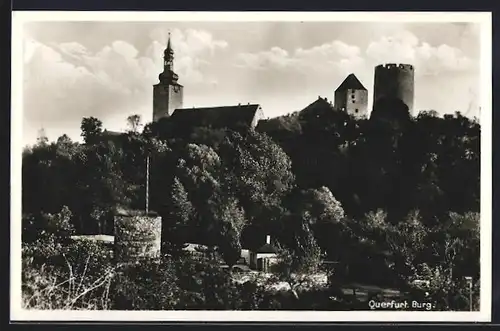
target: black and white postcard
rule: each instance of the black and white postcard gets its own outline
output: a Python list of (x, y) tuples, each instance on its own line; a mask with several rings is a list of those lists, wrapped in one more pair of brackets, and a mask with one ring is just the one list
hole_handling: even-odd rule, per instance
[(491, 144), (492, 96), (491, 13), (311, 12), (44, 12), (13, 12), (12, 91), (11, 320), (306, 322), (332, 321), (489, 321), (491, 317)]

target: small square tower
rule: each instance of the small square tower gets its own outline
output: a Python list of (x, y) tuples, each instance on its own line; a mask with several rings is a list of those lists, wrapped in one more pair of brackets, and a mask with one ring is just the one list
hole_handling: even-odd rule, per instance
[(362, 84), (355, 75), (351, 73), (340, 85), (335, 91), (334, 109), (345, 111), (349, 114), (357, 118), (367, 118), (368, 102), (368, 91)]

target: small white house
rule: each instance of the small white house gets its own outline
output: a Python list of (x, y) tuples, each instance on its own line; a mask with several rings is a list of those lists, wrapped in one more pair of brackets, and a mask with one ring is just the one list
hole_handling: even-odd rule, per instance
[(277, 261), (277, 255), (278, 251), (271, 243), (271, 239), (270, 235), (266, 235), (266, 243), (254, 252), (250, 252), (250, 264), (249, 262), (251, 268), (256, 269), (260, 271), (268, 272), (271, 265), (275, 264)]
[[(266, 243), (258, 249), (254, 251), (247, 249), (242, 249), (241, 252), (240, 259), (238, 262), (239, 265), (247, 265), (252, 269), (267, 272), (269, 271), (271, 265), (277, 262), (277, 249), (271, 243), (271, 239), (270, 235), (266, 235)], [(201, 254), (209, 248), (206, 246), (201, 244), (191, 243), (186, 243), (183, 250), (192, 254), (197, 255)], [(218, 249), (215, 246), (214, 249)]]

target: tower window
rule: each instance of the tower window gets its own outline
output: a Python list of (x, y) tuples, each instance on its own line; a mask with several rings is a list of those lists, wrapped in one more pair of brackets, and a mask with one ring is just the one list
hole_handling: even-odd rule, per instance
[(355, 103), (355, 100), (352, 100), (352, 103)]
[(357, 109), (355, 109), (355, 113), (358, 113), (360, 111)]

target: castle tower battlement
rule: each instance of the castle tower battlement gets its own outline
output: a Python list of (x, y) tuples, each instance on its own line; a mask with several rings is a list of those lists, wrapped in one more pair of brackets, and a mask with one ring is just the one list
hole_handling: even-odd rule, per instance
[(387, 63), (385, 64), (381, 64), (377, 66), (376, 67), (376, 68), (395, 69), (400, 70), (404, 70), (413, 71), (414, 69), (413, 65), (409, 64), (397, 63)]

